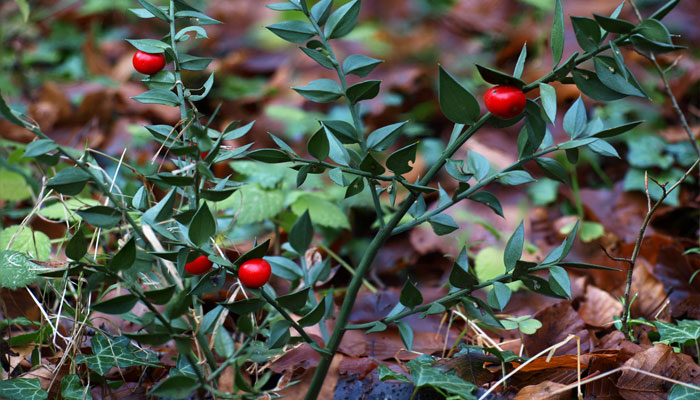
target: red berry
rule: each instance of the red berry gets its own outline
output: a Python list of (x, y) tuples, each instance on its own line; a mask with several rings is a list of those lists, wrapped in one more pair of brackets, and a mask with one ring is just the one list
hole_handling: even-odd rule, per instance
[(269, 263), (263, 259), (254, 259), (247, 261), (241, 265), (238, 271), (238, 275), (241, 282), (244, 285), (251, 288), (258, 288), (264, 286), (271, 276), (271, 267)]
[(524, 110), (526, 103), (526, 97), (521, 89), (511, 86), (496, 86), (487, 91), (485, 95), (485, 103), (487, 110), (500, 119), (508, 119), (516, 117)]
[(200, 155), (203, 161), (207, 156), (208, 156), (209, 152), (201, 152)]
[(190, 274), (195, 275), (201, 275), (207, 273), (211, 269), (213, 264), (206, 255), (201, 255), (191, 262), (185, 264), (185, 271)]
[(161, 53), (157, 54), (148, 53), (138, 50), (134, 55), (132, 60), (134, 68), (139, 72), (148, 75), (152, 75), (158, 72), (163, 69), (166, 63), (165, 55)]

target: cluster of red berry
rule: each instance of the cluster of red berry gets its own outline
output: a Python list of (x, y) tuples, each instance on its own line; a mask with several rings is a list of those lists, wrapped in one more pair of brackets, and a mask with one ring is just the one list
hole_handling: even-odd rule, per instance
[[(241, 283), (247, 287), (254, 288), (259, 288), (265, 285), (271, 276), (271, 266), (265, 259), (251, 259), (242, 264), (239, 268), (238, 273), (238, 277)], [(190, 274), (195, 275), (202, 275), (210, 271), (213, 265), (206, 255), (201, 255), (185, 265), (185, 271)]]

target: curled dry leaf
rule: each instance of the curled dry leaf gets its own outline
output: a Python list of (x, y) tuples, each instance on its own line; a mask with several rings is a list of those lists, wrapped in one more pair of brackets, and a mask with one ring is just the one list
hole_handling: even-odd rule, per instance
[[(687, 354), (676, 354), (671, 347), (663, 344), (657, 344), (652, 347), (635, 355), (625, 363), (623, 367), (630, 367), (649, 372), (665, 377), (688, 383), (700, 384), (700, 368)], [(624, 370), (617, 383), (621, 396), (628, 400), (659, 400), (666, 399), (672, 383), (632, 370)]]
[(585, 301), (582, 302), (578, 312), (584, 322), (589, 325), (596, 327), (607, 327), (611, 325), (615, 316), (620, 316), (623, 308), (620, 302), (607, 292), (600, 289), (590, 284), (586, 290)]
[[(542, 327), (535, 334), (525, 336), (524, 341), (525, 347), (531, 356), (551, 346), (563, 341), (571, 334), (578, 336), (581, 341), (581, 353), (589, 352), (593, 345), (594, 338), (589, 331), (585, 329), (585, 324), (579, 315), (572, 307), (570, 301), (561, 301), (536, 313), (533, 318), (538, 320), (542, 323)], [(577, 348), (576, 340), (572, 340), (563, 346), (557, 349), (556, 354), (576, 354)]]
[(532, 399), (553, 400), (563, 400), (572, 398), (571, 394), (573, 389), (571, 390), (561, 392), (554, 394), (553, 393), (567, 386), (567, 385), (550, 381), (545, 381), (539, 384), (527, 386), (520, 390), (514, 400), (528, 400)]

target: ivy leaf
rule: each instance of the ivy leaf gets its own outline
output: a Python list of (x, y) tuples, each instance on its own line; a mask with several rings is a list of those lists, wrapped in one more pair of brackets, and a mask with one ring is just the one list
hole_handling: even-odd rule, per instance
[(0, 250), (0, 287), (2, 287), (14, 290), (28, 285), (36, 281), (38, 265), (32, 263), (26, 255), (16, 251), (10, 250)]
[(91, 400), (93, 399), (90, 393), (89, 387), (83, 387), (79, 377), (77, 374), (71, 374), (64, 376), (61, 380), (61, 395), (63, 399), (68, 400)]
[(87, 364), (88, 368), (101, 375), (105, 375), (111, 368), (116, 367), (125, 368), (131, 366), (144, 366), (159, 367), (159, 361), (156, 354), (145, 350), (140, 349), (130, 343), (129, 338), (122, 336), (111, 339), (102, 334), (98, 334), (91, 339), (92, 355), (79, 354), (76, 358), (76, 363), (81, 364)]
[(200, 384), (195, 378), (184, 375), (171, 375), (166, 379), (161, 381), (150, 389), (148, 393), (149, 395), (163, 398), (174, 399), (185, 399), (190, 397), (194, 391), (195, 391), (199, 388)]
[(37, 260), (49, 260), (51, 249), (51, 245), (49, 237), (41, 231), (33, 231), (28, 227), (22, 227), (18, 225), (13, 225), (6, 228), (0, 232), (0, 249), (4, 249), (24, 253)]
[(38, 378), (31, 379), (23, 378), (16, 378), (14, 379), (8, 379), (0, 381), (0, 397), (7, 400), (44, 400), (48, 398), (48, 393), (42, 389), (40, 381)]

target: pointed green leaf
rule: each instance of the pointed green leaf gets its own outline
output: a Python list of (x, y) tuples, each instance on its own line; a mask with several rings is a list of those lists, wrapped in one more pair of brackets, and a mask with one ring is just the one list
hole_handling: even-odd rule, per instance
[(448, 72), (441, 66), (439, 67), (438, 90), (438, 94), (440, 106), (444, 115), (451, 121), (457, 123), (471, 125), (480, 117), (480, 107), (475, 97)]

